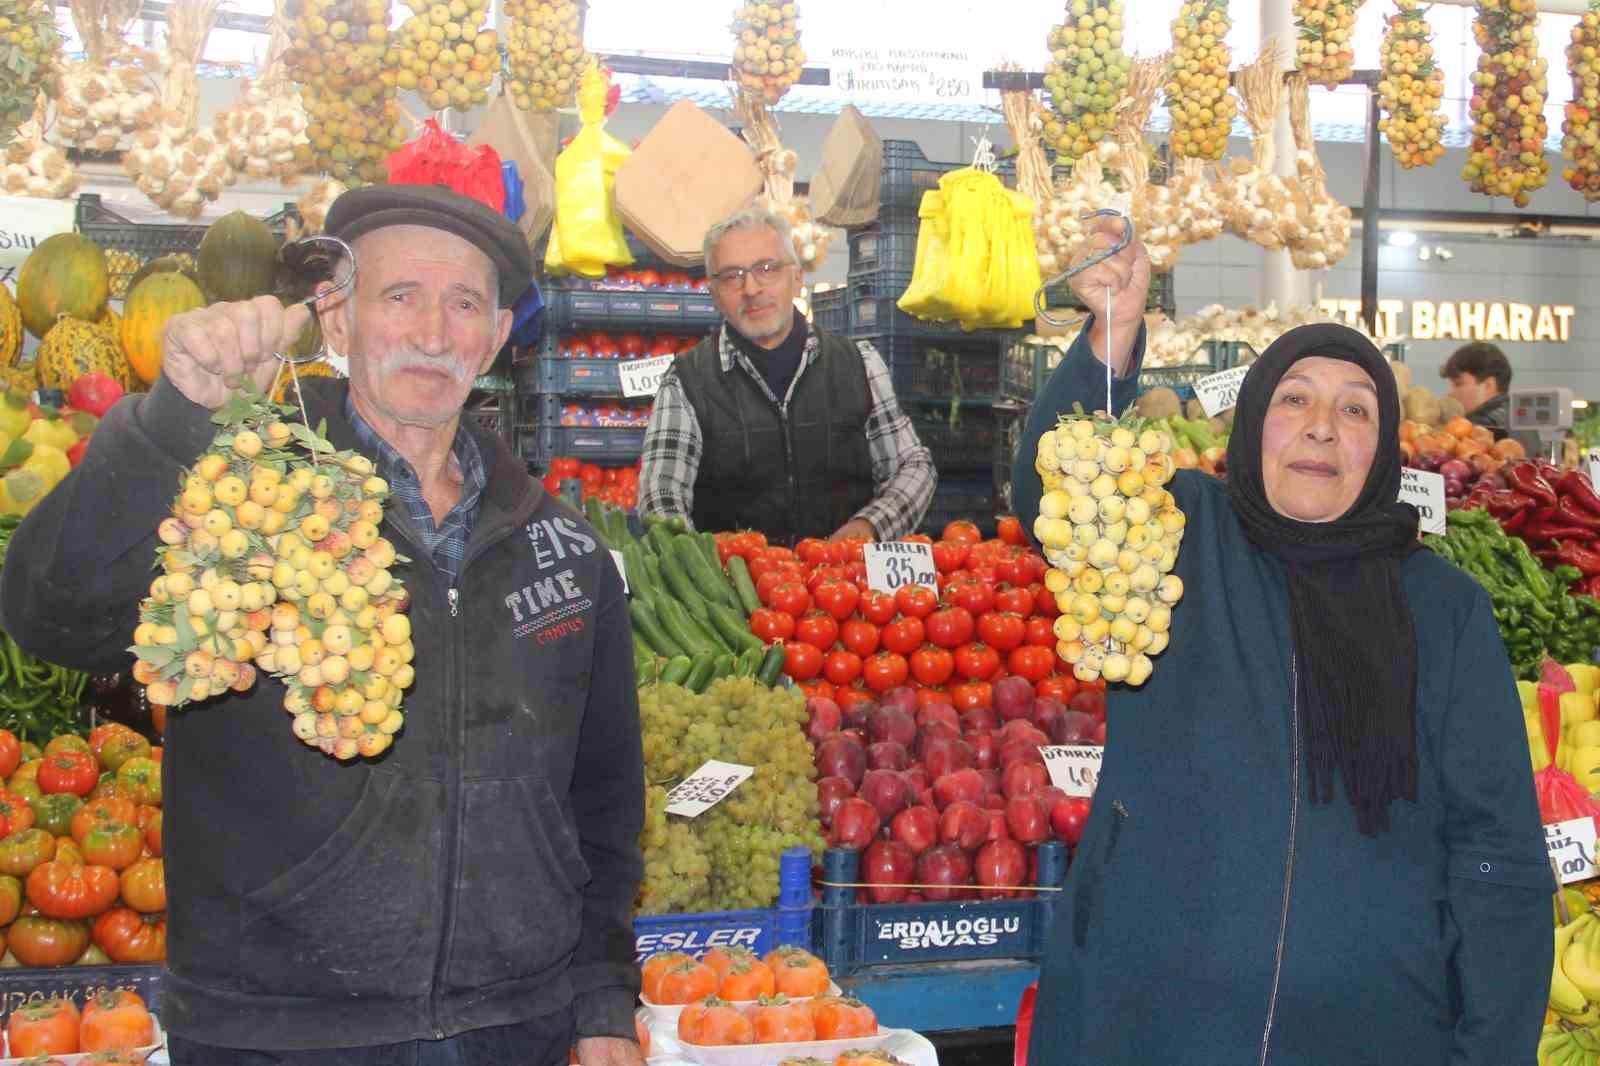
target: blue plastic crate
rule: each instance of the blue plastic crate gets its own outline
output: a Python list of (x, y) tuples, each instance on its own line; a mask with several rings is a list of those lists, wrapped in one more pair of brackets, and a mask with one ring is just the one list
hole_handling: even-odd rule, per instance
[[(969, 165), (969, 161), (955, 162), (940, 162), (928, 160), (917, 143), (912, 141), (886, 139), (883, 143), (883, 163), (880, 181), (879, 222), (917, 218), (923, 193), (938, 188), (939, 179), (946, 173)], [(996, 172), (1007, 186), (1015, 187), (1015, 164), (1013, 159), (999, 160)]]
[[(924, 409), (922, 416), (913, 418), (913, 426), (922, 442), (930, 450), (935, 466), (942, 475), (952, 471), (990, 470), (994, 463), (1001, 439), (999, 424), (993, 412), (979, 407), (963, 407), (957, 426), (952, 427), (947, 413), (938, 409)], [(935, 505), (939, 502), (936, 489)]]
[(946, 339), (969, 338), (990, 341), (998, 346), (1004, 339), (1016, 335), (1016, 331), (1000, 330), (965, 330), (955, 321), (923, 321), (898, 309), (897, 302), (910, 285), (912, 271), (907, 270), (882, 270), (850, 274), (848, 295), (849, 329), (853, 335), (884, 334)]
[(549, 329), (561, 332), (582, 328), (699, 334), (706, 333), (720, 324), (721, 316), (708, 292), (696, 291), (602, 289), (552, 286), (545, 293), (547, 299), (546, 322)]
[(696, 955), (717, 946), (743, 946), (760, 955), (784, 944), (812, 948), (811, 852), (803, 847), (788, 848), (780, 857), (780, 884), (778, 905), (772, 908), (670, 915), (634, 917), (636, 954), (639, 961), (659, 952), (678, 951)]
[(546, 471), (554, 457), (570, 457), (599, 465), (629, 465), (639, 460), (646, 428), (610, 428), (564, 427), (547, 422), (518, 424), (515, 429), (515, 448), (519, 456), (535, 471)]
[[(1032, 959), (1044, 954), (1057, 892), (1043, 891), (1018, 899), (977, 900), (969, 902), (895, 904), (858, 904), (855, 888), (832, 887), (859, 882), (859, 852), (847, 849), (828, 849), (824, 854), (824, 890), (816, 914), (818, 953), (834, 975), (847, 975), (863, 967), (1003, 958)], [(1058, 889), (1065, 879), (1068, 852), (1064, 844), (1049, 842), (1038, 846), (1039, 884)]]
[(1007, 346), (1000, 359), (1000, 393), (1005, 398), (1031, 404), (1064, 356), (1066, 349), (1052, 344), (1030, 342), (1019, 338)]
[(812, 323), (817, 330), (839, 334), (847, 333), (849, 327), (846, 301), (847, 291), (843, 286), (814, 293), (811, 300)]
[(588, 398), (623, 398), (620, 369), (625, 360), (581, 358), (554, 358), (546, 351), (533, 358), (513, 363), (513, 376), (517, 393), (524, 395), (549, 395)]
[(70, 999), (81, 1008), (92, 997), (105, 990), (128, 990), (137, 993), (153, 1013), (160, 1014), (160, 982), (165, 967), (149, 965), (71, 966), (52, 968), (19, 968), (0, 971), (0, 1025), (16, 1010), (52, 999)]
[(910, 272), (914, 267), (920, 223), (916, 217), (911, 219), (883, 221), (875, 225), (851, 232), (849, 236), (849, 269), (852, 274), (888, 270)]

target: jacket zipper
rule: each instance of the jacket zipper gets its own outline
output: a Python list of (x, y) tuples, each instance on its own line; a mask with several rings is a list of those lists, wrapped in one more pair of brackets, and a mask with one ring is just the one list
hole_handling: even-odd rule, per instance
[(1292, 702), (1291, 723), (1292, 728), (1291, 799), (1288, 840), (1279, 926), (1271, 991), (1261, 1045), (1260, 1066), (1266, 1066), (1268, 1057), (1282, 973), (1295, 861), (1299, 798), (1300, 758), (1299, 738), (1297, 662), (1291, 659)]
[(447, 597), (450, 609), (450, 614), (454, 618), (459, 616), (459, 592), (457, 587), (453, 586), (447, 590)]

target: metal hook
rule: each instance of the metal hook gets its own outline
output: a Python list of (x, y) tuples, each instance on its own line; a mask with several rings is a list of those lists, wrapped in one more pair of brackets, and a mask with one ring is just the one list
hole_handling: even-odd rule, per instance
[[(326, 234), (316, 234), (285, 245), (279, 254), (281, 259), (293, 269), (305, 270), (311, 262), (314, 253), (305, 247), (319, 242), (333, 246), (348, 266), (342, 277), (334, 276), (332, 287), (323, 292), (313, 291), (308, 297), (290, 302), (301, 304), (315, 315), (317, 303), (344, 291), (352, 286), (356, 278), (357, 266), (351, 246), (341, 238)], [(293, 357), (285, 353), (274, 353), (279, 362), (292, 365), (316, 361), (325, 355), (325, 344), (307, 356)]]
[(1037, 315), (1051, 325), (1066, 326), (1073, 324), (1074, 319), (1057, 319), (1050, 314), (1045, 303), (1047, 290), (1118, 254), (1131, 243), (1134, 233), (1133, 223), (1128, 215), (1114, 208), (1105, 208), (1080, 215), (1080, 219), (1085, 220), (1101, 217), (1113, 217), (1121, 219), (1124, 227), (1122, 237), (1108, 248), (1093, 254), (1079, 264), (1043, 283), (1035, 292), (1034, 307)]

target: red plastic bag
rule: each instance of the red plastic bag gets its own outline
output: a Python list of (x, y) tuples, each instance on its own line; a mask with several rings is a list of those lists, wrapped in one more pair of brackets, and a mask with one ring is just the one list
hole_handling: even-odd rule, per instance
[(1600, 830), (1600, 807), (1571, 775), (1556, 765), (1556, 753), (1562, 727), (1559, 689), (1554, 685), (1542, 681), (1537, 688), (1541, 720), (1541, 729), (1551, 761), (1547, 767), (1535, 773), (1536, 794), (1542, 822), (1547, 825), (1587, 816), (1594, 817)]
[(1014, 1066), (1027, 1066), (1029, 1046), (1038, 982), (1034, 981), (1025, 990), (1022, 996), (1015, 1022)]
[(391, 153), (387, 159), (390, 184), (443, 185), (461, 194), (478, 200), (503, 214), (505, 190), (500, 157), (492, 147), (484, 144), (469, 146), (459, 143), (430, 117), (417, 138)]

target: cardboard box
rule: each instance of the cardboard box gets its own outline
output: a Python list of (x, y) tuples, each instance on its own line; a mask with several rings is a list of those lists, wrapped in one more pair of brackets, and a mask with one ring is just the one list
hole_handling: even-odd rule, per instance
[(883, 140), (853, 105), (847, 105), (837, 118), (824, 144), (821, 163), (811, 180), (809, 194), (814, 218), (823, 223), (840, 227), (853, 227), (873, 222), (879, 215), (883, 161)]
[(764, 179), (753, 153), (744, 142), (690, 101), (678, 101), (666, 113), (615, 174), (615, 207), (625, 226), (658, 256), (672, 264), (686, 268), (702, 266), (704, 236), (711, 226), (751, 203), (763, 190)]
[(518, 224), (531, 246), (548, 230), (554, 215), (555, 197), (553, 170), (558, 118), (555, 114), (535, 114), (522, 111), (515, 106), (508, 95), (500, 95), (490, 103), (477, 129), (467, 140), (468, 145), (486, 144), (494, 148), (502, 159), (515, 163), (524, 186), (525, 212)]

